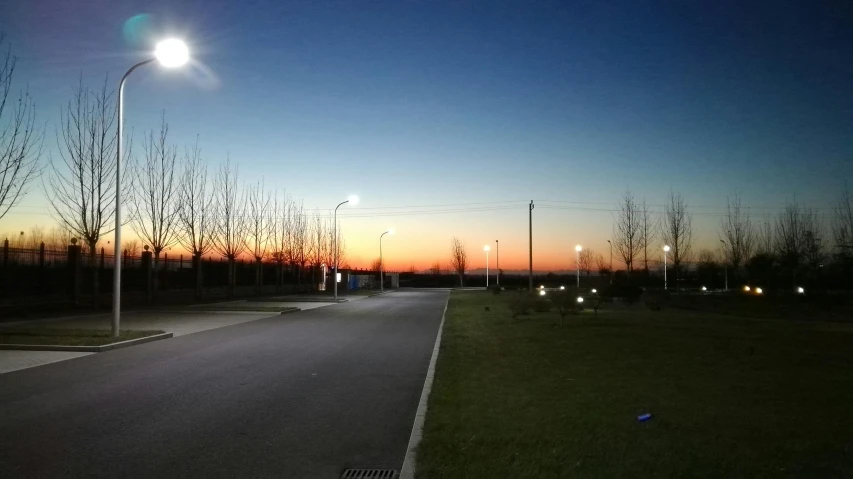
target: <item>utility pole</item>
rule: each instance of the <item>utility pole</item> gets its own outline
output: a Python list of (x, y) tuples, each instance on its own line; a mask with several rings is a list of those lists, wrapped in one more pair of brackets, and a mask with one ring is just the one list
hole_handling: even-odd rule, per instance
[(529, 205), (529, 291), (533, 292), (533, 268), (532, 261), (533, 257), (532, 240), (532, 212), (535, 206), (532, 199)]
[(496, 285), (499, 285), (500, 268), (499, 267), (499, 245), (498, 240), (494, 240), (496, 241)]
[(722, 242), (723, 248), (724, 271), (725, 277), (725, 291), (728, 291), (728, 281), (727, 268), (728, 262), (727, 255), (728, 257), (726, 244), (724, 240), (720, 239), (721, 244)]
[(614, 283), (613, 282), (613, 259), (612, 248), (612, 244), (611, 240), (607, 240), (610, 246), (610, 284)]

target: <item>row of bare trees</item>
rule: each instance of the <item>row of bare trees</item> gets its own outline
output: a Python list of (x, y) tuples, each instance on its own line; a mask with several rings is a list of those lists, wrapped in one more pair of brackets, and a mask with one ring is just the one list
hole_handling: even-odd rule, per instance
[[(123, 159), (122, 195), (127, 212), (127, 222), (153, 255), (155, 292), (161, 253), (178, 244), (192, 254), (196, 272), (196, 293), (202, 294), (201, 257), (214, 252), (227, 259), (229, 292), (233, 294), (235, 283), (235, 263), (244, 254), (251, 256), (256, 264), (255, 285), (262, 287), (261, 262), (268, 261), (278, 264), (278, 286), (282, 285), (285, 265), (297, 266), (299, 286), (305, 279), (302, 270), (308, 265), (331, 264), (333, 226), (330, 219), (320, 216), (309, 216), (301, 203), (281, 192), (268, 190), (262, 182), (247, 184), (240, 183), (238, 166), (228, 157), (211, 175), (198, 141), (181, 152), (169, 139), (169, 126), (163, 113), (159, 130), (144, 134), (139, 156), (135, 152), (130, 133)], [(95, 91), (80, 82), (73, 88), (72, 97), (62, 109), (57, 136), (59, 158), (50, 162), (42, 186), (61, 235), (79, 238), (87, 252), (90, 267), (96, 265), (97, 245), (115, 229), (115, 208), (117, 155), (116, 132), (117, 113), (115, 92), (108, 89), (107, 80)], [(15, 111), (8, 134), (0, 135), (0, 217), (19, 201), (27, 186), (38, 173), (39, 140), (33, 131), (34, 121), (31, 104), (23, 97)], [(15, 62), (8, 56), (0, 77), (6, 86)], [(97, 304), (99, 283), (97, 268), (93, 268), (93, 301)], [(339, 265), (345, 261), (345, 243), (339, 237), (338, 246)], [(138, 248), (131, 239), (123, 245), (127, 251)], [(27, 235), (28, 242), (44, 234)]]
[[(853, 255), (853, 196), (847, 186), (831, 212), (830, 225), (817, 210), (802, 205), (795, 201), (790, 201), (779, 214), (762, 222), (755, 221), (737, 193), (727, 199), (727, 207), (719, 226), (721, 262), (735, 279), (760, 269), (773, 269), (776, 273), (786, 275), (792, 282), (815, 277), (826, 263), (833, 260), (849, 269)], [(614, 216), (613, 245), (629, 276), (634, 271), (638, 258), (642, 258), (644, 270), (648, 272), (650, 246), (655, 255), (659, 255), (659, 246), (666, 243), (670, 248), (668, 256), (677, 279), (681, 275), (684, 264), (692, 260), (694, 239), (693, 220), (686, 201), (680, 193), (671, 192), (660, 218), (654, 217), (645, 201), (638, 201), (630, 190), (623, 195), (618, 213)], [(698, 253), (698, 263), (707, 267), (718, 263), (715, 251), (704, 249)], [(582, 260), (581, 265), (585, 265), (590, 260)]]

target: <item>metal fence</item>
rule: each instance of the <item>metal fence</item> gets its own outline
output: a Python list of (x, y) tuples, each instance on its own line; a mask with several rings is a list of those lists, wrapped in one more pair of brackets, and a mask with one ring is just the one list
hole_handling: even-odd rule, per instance
[[(7, 244), (0, 244), (0, 298), (7, 302), (22, 297), (52, 296), (76, 293), (85, 295), (92, 294), (96, 288), (99, 293), (111, 293), (113, 285), (114, 256), (101, 247), (94, 255), (78, 246), (71, 246), (65, 251), (38, 249), (14, 248)], [(122, 255), (122, 291), (148, 291), (155, 283), (157, 290), (195, 290), (198, 274), (191, 256), (164, 253), (157, 261), (156, 271), (150, 254), (137, 256)], [(301, 285), (308, 290), (321, 280), (319, 272), (309, 267), (263, 262), (260, 267), (262, 284), (269, 286), (280, 284), (285, 285)], [(200, 260), (202, 288), (223, 288), (228, 286), (228, 263), (226, 259), (209, 256)], [(234, 266), (235, 287), (256, 286), (257, 266), (253, 261), (237, 259)]]

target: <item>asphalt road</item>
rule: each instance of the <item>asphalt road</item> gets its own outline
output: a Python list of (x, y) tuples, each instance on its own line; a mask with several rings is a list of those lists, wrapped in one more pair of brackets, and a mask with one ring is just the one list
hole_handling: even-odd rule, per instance
[(348, 467), (401, 468), (415, 413), (448, 291), (410, 291), (390, 294), (288, 315), (279, 316), (0, 375), (0, 477), (255, 477), (336, 478)]

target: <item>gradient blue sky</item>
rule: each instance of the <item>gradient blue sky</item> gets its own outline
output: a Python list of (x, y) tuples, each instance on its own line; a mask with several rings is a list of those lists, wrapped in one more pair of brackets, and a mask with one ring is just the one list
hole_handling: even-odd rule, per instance
[[(223, 160), (227, 151), (240, 166), (243, 179), (286, 189), (309, 207), (329, 208), (352, 192), (364, 198), (358, 209), (340, 210), (352, 262), (365, 265), (378, 254), (378, 236), (389, 225), (399, 232), (384, 242), (388, 262), (399, 269), (447, 261), (450, 238), (459, 235), (472, 251), (472, 266), (481, 266), (480, 246), (501, 239), (501, 267), (526, 268), (527, 201), (535, 199), (536, 269), (569, 267), (575, 242), (605, 252), (617, 201), (627, 186), (654, 205), (662, 205), (670, 188), (683, 193), (696, 214), (697, 245), (714, 247), (727, 195), (739, 190), (755, 215), (774, 214), (793, 196), (807, 205), (827, 209), (853, 174), (853, 13), (851, 2), (619, 1), (270, 1), (0, 0), (0, 23), (19, 58), (18, 87), (28, 83), (48, 130), (46, 144), (55, 151), (55, 124), (78, 76), (95, 85), (107, 74), (113, 83), (164, 34), (186, 37), (197, 63), (189, 70), (168, 72), (152, 66), (135, 73), (127, 86), (126, 125), (139, 133), (155, 127), (164, 108), (174, 142), (189, 145), (197, 135), (211, 165)], [(0, 223), (0, 231), (52, 223), (37, 190)], [(399, 212), (498, 207), (488, 211), (403, 215)], [(141, 13), (150, 15), (133, 33), (124, 29), (127, 20)]]

